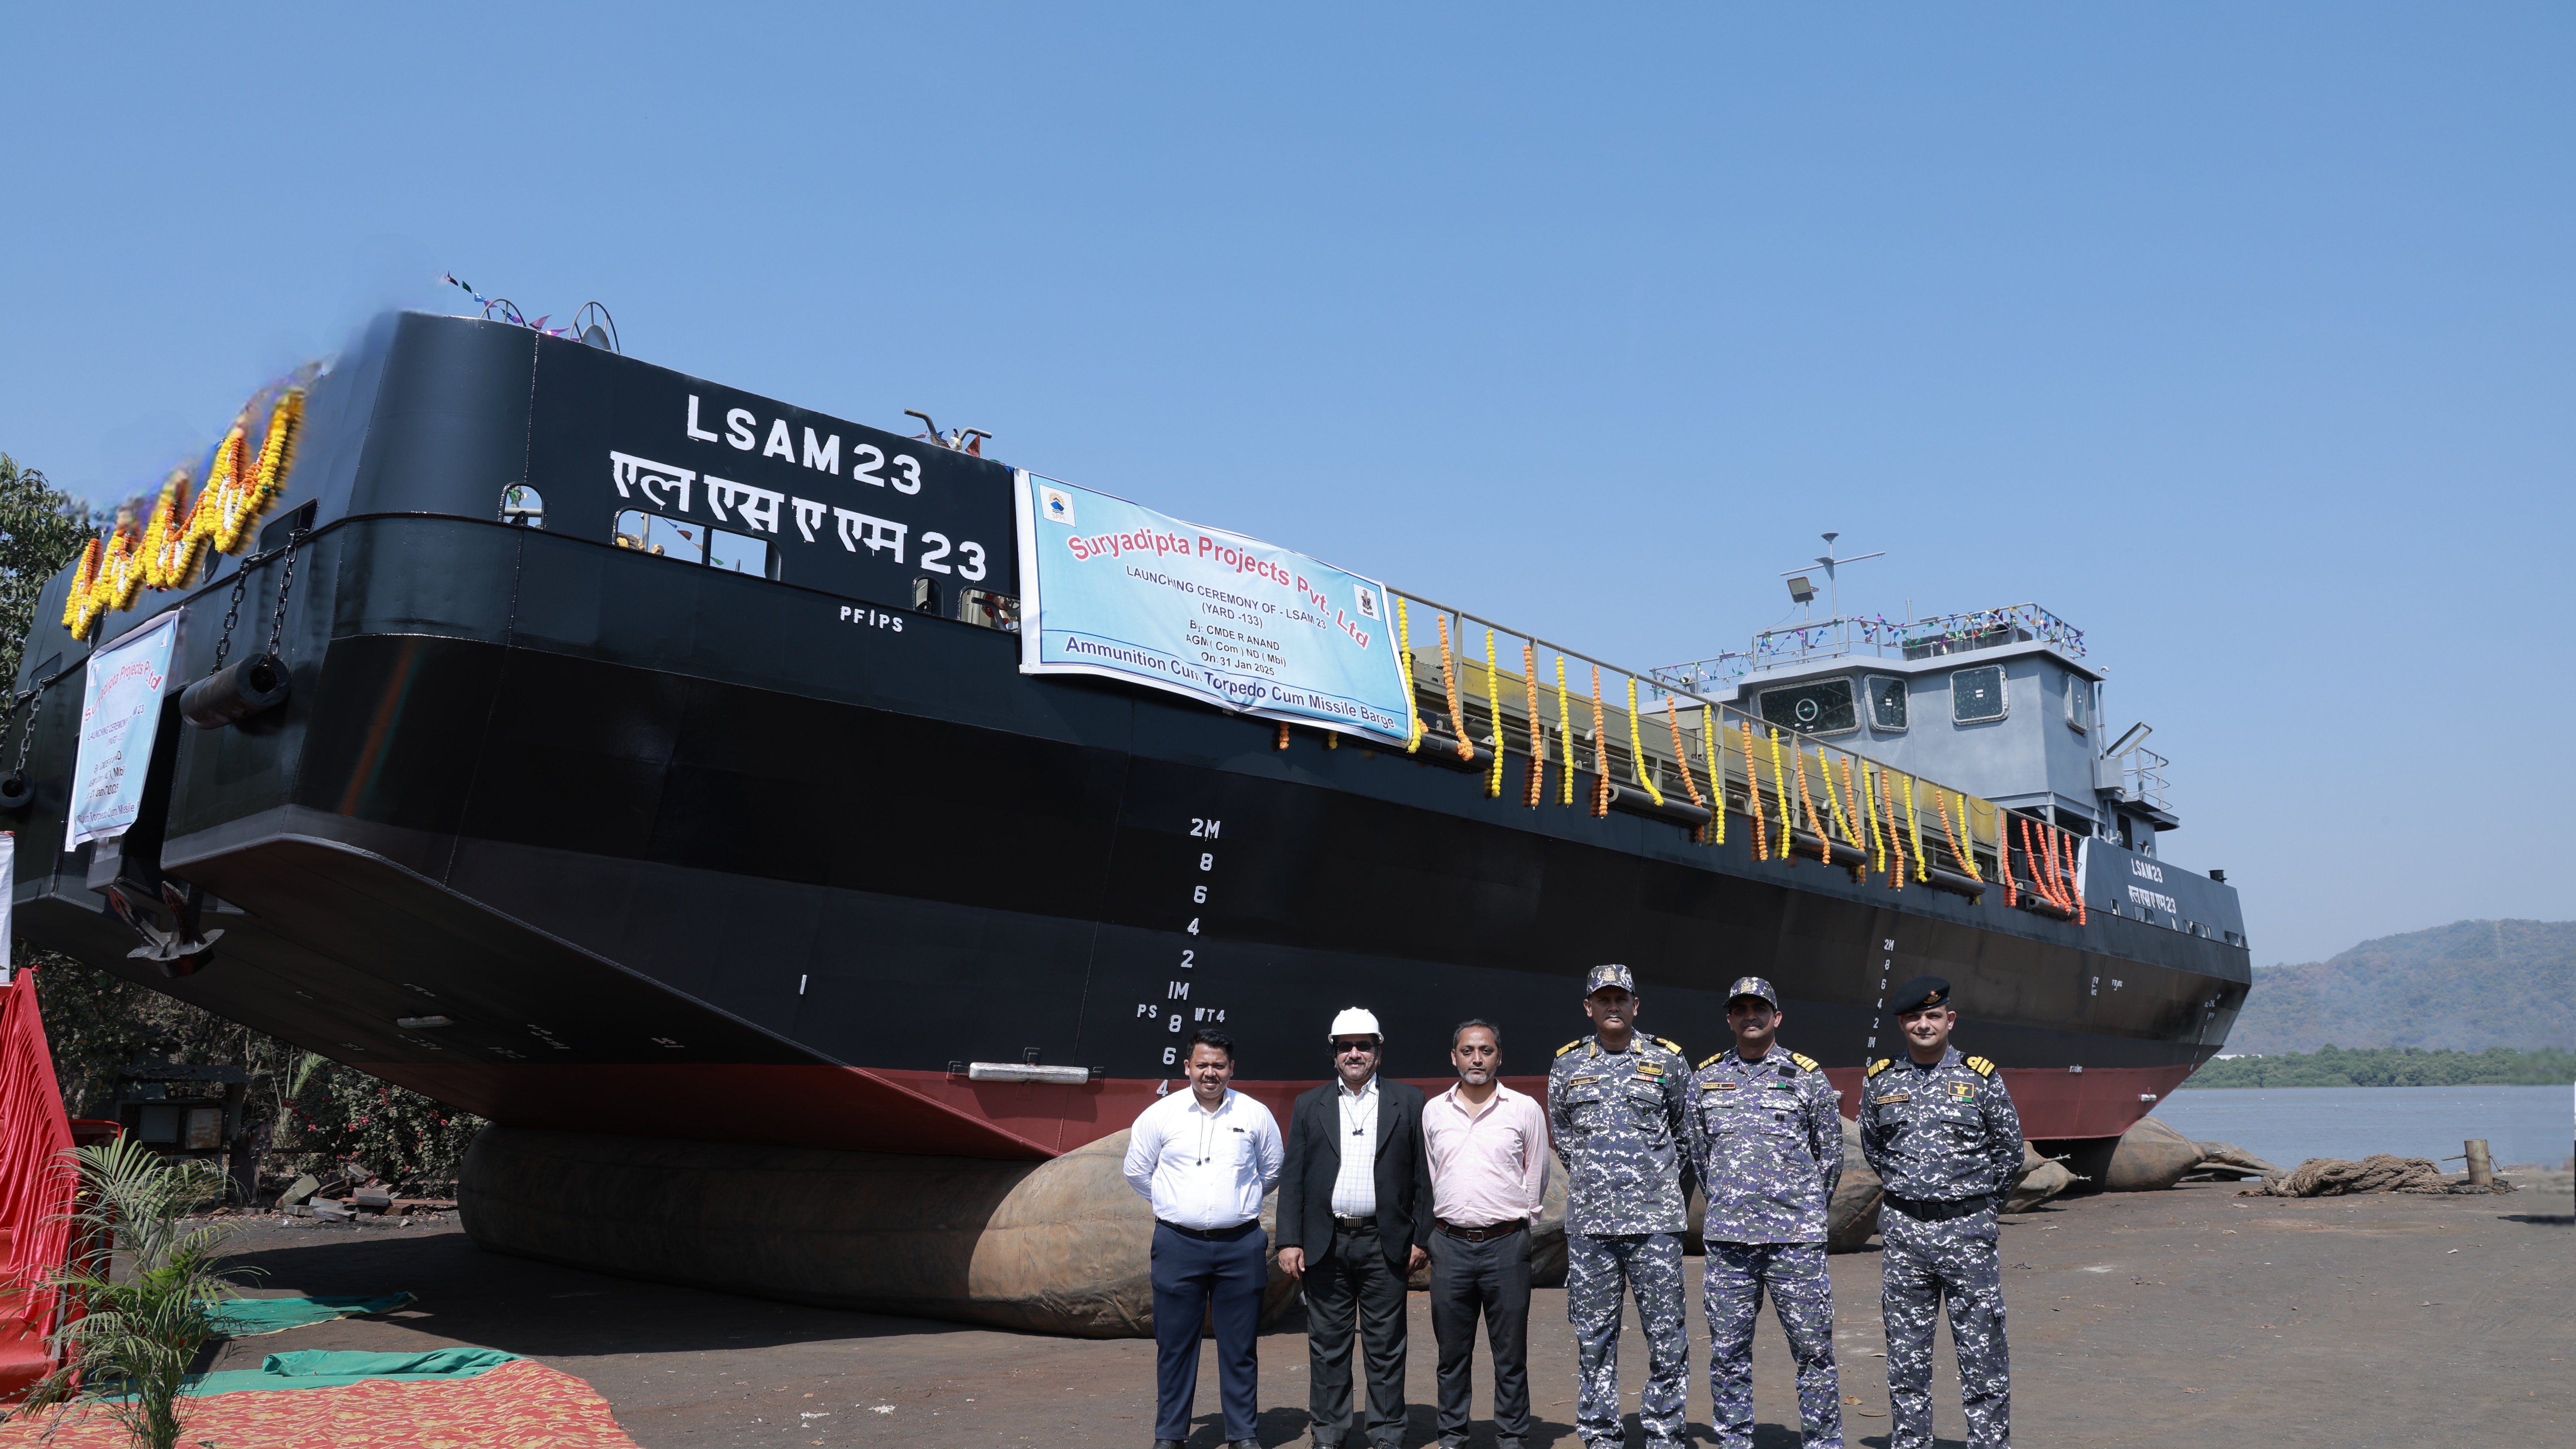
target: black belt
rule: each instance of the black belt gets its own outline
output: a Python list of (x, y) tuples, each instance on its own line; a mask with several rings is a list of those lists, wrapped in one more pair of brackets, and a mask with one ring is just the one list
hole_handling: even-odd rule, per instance
[(1916, 1200), (1889, 1193), (1884, 1200), (1908, 1217), (1926, 1221), (1943, 1221), (1971, 1215), (1992, 1206), (1991, 1194), (1955, 1200)]
[(1508, 1236), (1524, 1230), (1528, 1226), (1527, 1219), (1514, 1219), (1503, 1223), (1479, 1227), (1454, 1224), (1444, 1220), (1436, 1220), (1439, 1231), (1454, 1238), (1469, 1242), (1484, 1242)]
[(1214, 1229), (1199, 1229), (1184, 1226), (1157, 1218), (1158, 1225), (1191, 1238), (1210, 1241), (1222, 1241), (1241, 1234), (1244, 1230), (1257, 1225), (1258, 1219), (1247, 1220), (1231, 1227)]
[(1348, 1217), (1336, 1215), (1333, 1220), (1336, 1227), (1346, 1231), (1355, 1231), (1374, 1230), (1378, 1225), (1376, 1217)]

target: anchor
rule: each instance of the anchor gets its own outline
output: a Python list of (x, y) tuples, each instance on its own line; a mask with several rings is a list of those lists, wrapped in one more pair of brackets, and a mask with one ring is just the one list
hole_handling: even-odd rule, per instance
[(121, 881), (110, 884), (105, 892), (115, 913), (138, 933), (145, 944), (128, 952), (129, 957), (151, 961), (172, 979), (189, 977), (212, 963), (212, 945), (226, 933), (221, 927), (200, 934), (198, 898), (193, 888), (185, 895), (167, 880), (160, 885), (161, 904), (169, 910), (176, 929), (164, 930), (154, 922), (149, 904), (140, 905), (126, 893), (132, 887)]

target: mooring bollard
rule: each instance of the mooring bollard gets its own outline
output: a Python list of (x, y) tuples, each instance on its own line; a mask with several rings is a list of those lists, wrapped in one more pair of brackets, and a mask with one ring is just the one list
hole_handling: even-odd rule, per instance
[(2492, 1186), (2493, 1174), (2488, 1142), (2486, 1139), (2468, 1139), (2464, 1143), (2469, 1185), (2476, 1188), (2487, 1188)]

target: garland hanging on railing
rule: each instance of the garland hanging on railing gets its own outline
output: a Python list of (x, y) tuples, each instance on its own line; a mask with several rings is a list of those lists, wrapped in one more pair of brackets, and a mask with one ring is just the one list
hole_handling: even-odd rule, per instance
[(1793, 859), (1794, 832), (1790, 808), (1791, 797), (1783, 765), (1779, 731), (1773, 727), (1768, 729), (1770, 754), (1774, 775), (1775, 797), (1779, 810), (1778, 832), (1781, 843), (1778, 857), (1784, 861)]
[(1854, 783), (1855, 756), (1845, 755), (1843, 762), (1843, 798), (1844, 810), (1837, 823), (1848, 841), (1856, 851), (1865, 849), (1866, 845), (1855, 822), (1861, 818)]
[(1726, 806), (1722, 740), (1722, 717), (1713, 717), (1713, 706), (1703, 703), (1701, 707), (1700, 731), (1704, 757), (1712, 780), (1710, 809), (1712, 818), (1709, 843), (1722, 846), (1725, 841)]
[(1928, 883), (1928, 865), (1920, 828), (1919, 805), (1916, 796), (1917, 780), (1909, 774), (1906, 778), (1905, 799), (1908, 831), (1910, 836), (1914, 866), (1913, 879), (1919, 883)]
[(1530, 760), (1525, 803), (1527, 808), (1538, 809), (1543, 796), (1545, 747), (1537, 683), (1534, 644), (1524, 640), (1524, 675), (1527, 715), (1530, 739)]
[(1592, 714), (1591, 738), (1595, 781), (1587, 801), (1588, 807), (1596, 817), (1605, 816), (1608, 793), (1608, 779), (1606, 753), (1606, 716), (1601, 695), (1600, 670), (1597, 664), (1592, 666), (1591, 706)]
[(1493, 756), (1487, 777), (1487, 798), (1499, 798), (1504, 764), (1503, 716), (1499, 704), (1497, 664), (1493, 629), (1485, 630), (1485, 657), (1487, 690)]
[(1705, 810), (1706, 805), (1693, 777), (1683, 744), (1674, 697), (1668, 693), (1665, 698), (1674, 759), (1684, 780), (1687, 792), (1694, 806)]
[(1463, 760), (1472, 761), (1474, 750), (1464, 725), (1463, 706), (1456, 682), (1452, 648), (1449, 635), (1447, 614), (1444, 610), (1438, 617), (1443, 682), (1447, 707), (1455, 738), (1455, 753)]
[(1661, 807), (1666, 802), (1653, 777), (1655, 772), (1643, 748), (1638, 716), (1638, 694), (1636, 680), (1631, 675), (1627, 680), (1627, 717), (1632, 749), (1632, 774), (1645, 789), (1655, 805)]
[(1806, 771), (1807, 755), (1804, 746), (1792, 736), (1791, 751), (1797, 762), (1797, 790), (1799, 802), (1811, 834), (1819, 841), (1819, 860), (1828, 866), (1832, 863), (1833, 843), (1829, 833), (1822, 826), (1812, 804)]
[(1409, 619), (1405, 599), (1398, 594), (1399, 647), (1401, 666), (1405, 676), (1405, 700), (1407, 709), (1408, 731), (1406, 750), (1409, 755), (1417, 752), (1425, 732), (1425, 727), (1420, 720), (1416, 703), (1413, 670), (1414, 662), (1409, 643)]
[(1741, 721), (1748, 790), (1748, 812), (1757, 833), (1755, 848), (1756, 859), (1766, 861), (1770, 859), (1766, 810), (1760, 791), (1755, 738), (1748, 718)]
[(1878, 803), (1883, 791), (1874, 777), (1877, 773), (1866, 759), (1859, 761), (1859, 802), (1862, 813), (1868, 824), (1871, 871), (1883, 874), (1887, 868), (1887, 854), (1878, 819)]
[(1905, 836), (1897, 821), (1896, 800), (1891, 782), (1892, 772), (1882, 769), (1879, 773), (1880, 796), (1886, 815), (1889, 853), (1892, 857), (1890, 888), (1900, 890), (1904, 888), (1907, 876), (1907, 853)]
[(1578, 771), (1571, 726), (1571, 718), (1564, 657), (1561, 653), (1556, 660), (1556, 691), (1559, 722), (1562, 772), (1560, 805), (1570, 808), (1574, 802), (1574, 779)]

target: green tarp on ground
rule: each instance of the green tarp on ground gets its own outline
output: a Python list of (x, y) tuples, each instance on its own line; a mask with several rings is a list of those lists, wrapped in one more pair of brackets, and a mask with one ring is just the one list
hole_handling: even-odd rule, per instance
[(459, 1347), (412, 1353), (384, 1353), (309, 1351), (267, 1355), (260, 1370), (218, 1372), (193, 1377), (184, 1391), (198, 1396), (256, 1390), (295, 1390), (341, 1387), (369, 1380), (413, 1381), (465, 1379), (516, 1359), (517, 1355), (494, 1349)]
[(343, 1317), (386, 1313), (415, 1301), (414, 1295), (407, 1292), (375, 1297), (345, 1296), (250, 1298), (227, 1299), (209, 1305), (217, 1333), (232, 1337), (259, 1336)]

